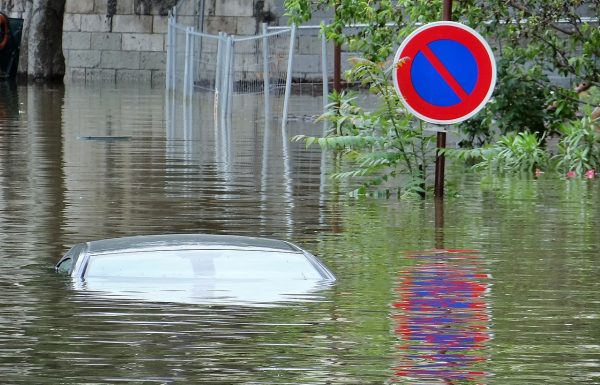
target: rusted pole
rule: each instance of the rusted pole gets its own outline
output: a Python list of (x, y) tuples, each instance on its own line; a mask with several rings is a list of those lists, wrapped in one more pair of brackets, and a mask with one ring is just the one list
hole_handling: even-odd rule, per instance
[(334, 62), (333, 87), (336, 92), (340, 93), (342, 89), (341, 82), (341, 45), (334, 41)]
[[(342, 89), (341, 82), (341, 45), (334, 41), (334, 58), (333, 68), (334, 73), (333, 76), (333, 87), (336, 92), (340, 93)], [(335, 4), (335, 12), (337, 15), (337, 9), (339, 5), (339, 0)], [(341, 32), (340, 30), (336, 32)]]
[(435, 219), (435, 245), (436, 249), (444, 249), (444, 205), (444, 201), (442, 197), (434, 197)]
[[(445, 165), (445, 156), (438, 151), (436, 157), (435, 182), (434, 191), (434, 195), (439, 198), (443, 198), (444, 194)], [(451, 21), (452, 17), (452, 0), (443, 0), (442, 19), (444, 21)], [(446, 132), (437, 132), (437, 138), (436, 145), (438, 149), (442, 149), (446, 147)]]
[(445, 21), (451, 21), (452, 19), (452, 0), (444, 0), (443, 5), (442, 16), (442, 20)]

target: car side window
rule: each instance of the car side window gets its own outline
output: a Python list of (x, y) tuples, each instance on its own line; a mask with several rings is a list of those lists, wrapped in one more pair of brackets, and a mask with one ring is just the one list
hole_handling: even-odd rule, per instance
[(71, 258), (66, 258), (56, 267), (56, 271), (61, 274), (69, 274), (71, 270), (71, 268), (73, 264), (73, 259)]
[(71, 274), (76, 263), (82, 254), (85, 249), (85, 244), (77, 244), (70, 249), (63, 257), (55, 267), (56, 272), (62, 274)]

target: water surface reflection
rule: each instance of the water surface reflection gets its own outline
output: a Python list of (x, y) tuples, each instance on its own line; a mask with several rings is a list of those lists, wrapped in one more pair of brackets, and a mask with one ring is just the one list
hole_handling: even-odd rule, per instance
[[(286, 132), (275, 122), (269, 126), (256, 99), (240, 105), (244, 113), (225, 131), (212, 124), (212, 111), (200, 112), (202, 101), (184, 112), (181, 103), (170, 111), (164, 90), (114, 85), (0, 86), (0, 371), (8, 384), (102, 383), (327, 384), (435, 383), (544, 384), (587, 384), (600, 382), (600, 302), (599, 298), (600, 180), (559, 180), (546, 175), (536, 180), (482, 178), (464, 173), (448, 174), (461, 197), (448, 197), (443, 206), (427, 201), (350, 199), (342, 194), (350, 186), (326, 178), (337, 161), (332, 155), (287, 139), (301, 133), (319, 133), (323, 128), (301, 120), (290, 121)], [(275, 307), (255, 307), (236, 304), (153, 302), (99, 296), (73, 289), (68, 282), (57, 277), (50, 269), (70, 245), (86, 240), (126, 235), (186, 232), (223, 233), (266, 236), (294, 241), (320, 257), (340, 278), (336, 286)], [(472, 253), (404, 252), (408, 250), (443, 249), (445, 244), (480, 250)], [(321, 101), (307, 98), (303, 102), (317, 112)]]
[(468, 250), (441, 250), (409, 257), (415, 260), (415, 264), (401, 272), (397, 291), (400, 299), (393, 304), (397, 310), (394, 319), (397, 324), (396, 331), (401, 341), (398, 347), (400, 354), (400, 363), (395, 369), (396, 376), (405, 379), (406, 383), (420, 382), (454, 384), (458, 382), (484, 383), (488, 375), (483, 364), (488, 358), (487, 343), (491, 336), (491, 326), (489, 296), (489, 277), (478, 255)]

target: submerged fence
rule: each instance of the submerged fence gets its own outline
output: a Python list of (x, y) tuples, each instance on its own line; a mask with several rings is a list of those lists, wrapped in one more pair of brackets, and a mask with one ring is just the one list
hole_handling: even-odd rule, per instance
[[(224, 33), (213, 35), (197, 31), (195, 27), (178, 24), (176, 14), (169, 14), (166, 83), (167, 89), (184, 100), (189, 100), (199, 93), (212, 93), (214, 119), (228, 119), (236, 110), (234, 95), (257, 94), (263, 95), (265, 119), (281, 118), (281, 123), (284, 128), (288, 120), (294, 67), (293, 67), (297, 41), (297, 27), (269, 27), (263, 23), (261, 34), (256, 36), (238, 37)], [(325, 37), (320, 37), (321, 47), (322, 94), (327, 96), (327, 62)], [(308, 27), (303, 30), (314, 29), (319, 27)]]

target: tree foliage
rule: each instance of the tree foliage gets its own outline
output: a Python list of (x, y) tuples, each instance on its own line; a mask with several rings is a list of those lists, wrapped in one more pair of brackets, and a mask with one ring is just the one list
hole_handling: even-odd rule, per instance
[[(571, 167), (600, 167), (599, 163), (593, 155), (598, 144), (588, 133), (580, 131), (599, 123), (591, 117), (593, 108), (599, 109), (597, 100), (585, 96), (600, 87), (600, 70), (598, 57), (600, 53), (600, 29), (597, 21), (600, 16), (600, 4), (595, 0), (454, 0), (452, 10), (453, 20), (462, 22), (479, 31), (490, 43), (495, 54), (498, 68), (498, 82), (491, 102), (475, 117), (460, 125), (464, 138), (460, 145), (469, 148), (484, 146), (486, 156), (502, 156), (513, 150), (511, 160), (520, 159), (525, 163), (514, 167), (520, 170), (553, 165), (562, 170)], [(329, 9), (335, 15), (331, 24), (322, 26), (327, 37), (345, 46), (347, 50), (356, 52), (368, 61), (380, 65), (390, 58), (398, 44), (420, 24), (440, 20), (443, 0), (380, 0), (285, 0), (287, 14), (292, 22), (301, 23), (310, 20), (315, 11)], [(559, 156), (568, 158), (562, 162), (548, 154), (544, 139), (553, 135), (560, 136)], [(357, 106), (343, 120), (348, 121), (365, 115)], [(361, 22), (367, 26), (354, 31), (344, 27)], [(398, 109), (396, 105), (391, 110), (389, 103), (383, 103), (390, 118)], [(534, 151), (539, 157), (533, 162), (527, 160), (527, 151)], [(575, 151), (590, 143), (592, 147), (585, 151)], [(331, 136), (354, 135), (340, 131)], [(491, 145), (498, 135), (502, 135), (497, 145)], [(504, 164), (502, 160), (493, 163), (489, 157), (487, 164)], [(587, 122), (582, 111), (587, 111)], [(362, 70), (356, 67), (351, 72)], [(480, 158), (485, 164), (486, 158)]]
[[(598, 1), (568, 0), (532, 0), (528, 1), (506, 0), (484, 1), (485, 5), (478, 11), (464, 14), (465, 21), (480, 30), (494, 46), (498, 64), (498, 81), (493, 100), (481, 114), (488, 128), (493, 122), (501, 133), (526, 131), (541, 134), (557, 132), (563, 121), (576, 118), (577, 112), (586, 101), (579, 97), (581, 93), (600, 84), (600, 68), (597, 63), (600, 52), (600, 33), (597, 22), (600, 12)], [(478, 122), (474, 120), (462, 125), (465, 129), (473, 131)], [(457, 2), (458, 9), (462, 2)]]
[(380, 96), (381, 104), (373, 110), (359, 106), (357, 92), (333, 93), (327, 111), (319, 119), (328, 122), (330, 129), (325, 137), (315, 137), (297, 136), (294, 140), (304, 140), (307, 146), (317, 143), (324, 148), (340, 151), (354, 163), (354, 169), (337, 172), (332, 176), (336, 179), (362, 179), (362, 184), (351, 193), (357, 195), (367, 194), (372, 187), (387, 196), (393, 193), (403, 196), (421, 196), (425, 194), (428, 167), (432, 157), (432, 137), (424, 132), (424, 127), (411, 116), (404, 108), (390, 81), (393, 66), (357, 58), (354, 62), (353, 70), (347, 74), (348, 79), (368, 88), (369, 92)]

